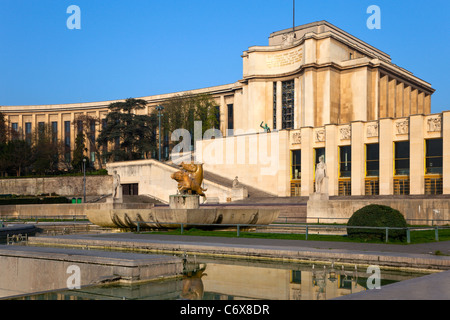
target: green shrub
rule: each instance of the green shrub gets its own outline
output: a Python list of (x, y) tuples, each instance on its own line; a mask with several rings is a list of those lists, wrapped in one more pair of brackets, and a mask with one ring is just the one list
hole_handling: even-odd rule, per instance
[[(387, 206), (371, 204), (356, 211), (348, 221), (347, 226), (357, 227), (355, 226), (368, 227), (385, 227), (406, 228), (407, 224), (405, 219), (399, 211)], [(354, 228), (347, 228), (347, 233), (350, 238), (359, 238), (368, 240), (373, 239), (385, 239), (386, 233), (385, 229)], [(404, 240), (406, 237), (406, 230), (389, 229), (388, 236), (389, 239), (395, 239)]]
[(3, 205), (15, 205), (36, 204), (53, 204), (70, 203), (70, 200), (68, 198), (61, 196), (38, 197), (23, 197), (12, 196), (8, 197), (4, 197), (0, 198), (0, 206)]

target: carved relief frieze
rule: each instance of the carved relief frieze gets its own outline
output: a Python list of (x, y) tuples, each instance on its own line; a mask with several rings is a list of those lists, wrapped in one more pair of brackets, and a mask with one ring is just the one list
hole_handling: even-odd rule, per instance
[(347, 140), (351, 139), (351, 127), (349, 126), (345, 126), (347, 127), (340, 128), (340, 139), (343, 140)]
[(427, 122), (428, 128), (428, 132), (440, 132), (442, 129), (442, 117), (440, 116), (435, 116), (437, 117), (432, 117), (428, 118)]
[(320, 129), (316, 131), (315, 132), (315, 141), (318, 142), (324, 142), (325, 140), (325, 131), (324, 129)]
[(295, 131), (291, 133), (291, 143), (292, 145), (296, 145), (301, 144), (301, 132), (299, 131)]
[(379, 133), (379, 129), (378, 131), (379, 126), (378, 123), (374, 123), (376, 124), (369, 124), (367, 127), (367, 137), (378, 137)]
[(404, 120), (396, 122), (396, 130), (397, 134), (401, 134), (400, 135), (404, 134), (408, 134), (409, 132), (409, 124), (408, 120)]

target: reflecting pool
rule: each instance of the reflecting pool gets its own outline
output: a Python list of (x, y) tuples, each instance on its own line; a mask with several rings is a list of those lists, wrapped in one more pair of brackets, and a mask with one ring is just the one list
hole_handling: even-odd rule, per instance
[[(373, 274), (367, 270), (367, 266), (344, 265), (332, 263), (326, 264), (312, 264), (229, 259), (185, 257), (184, 272), (180, 277), (131, 285), (117, 283), (113, 283), (78, 289), (30, 295), (14, 299), (60, 300), (198, 300), (326, 300), (366, 290), (374, 284)], [(427, 273), (412, 273), (380, 269), (380, 286), (400, 281), (422, 276)]]

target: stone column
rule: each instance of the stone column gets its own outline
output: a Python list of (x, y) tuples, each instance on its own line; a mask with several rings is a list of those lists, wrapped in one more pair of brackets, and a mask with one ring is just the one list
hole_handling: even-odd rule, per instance
[(281, 130), (282, 128), (282, 83), (281, 81), (277, 81), (277, 87), (276, 98), (277, 96), (276, 105), (276, 126), (277, 130)]
[(379, 189), (380, 195), (393, 195), (393, 156), (394, 158), (393, 149), (393, 122), (391, 118), (386, 118), (384, 119), (380, 119), (379, 124), (379, 150), (380, 158), (379, 164), (380, 168), (379, 185)]
[(303, 115), (304, 126), (309, 126), (314, 127), (315, 105), (315, 85), (314, 87), (315, 81), (314, 82), (315, 75), (315, 71), (311, 69), (305, 71), (304, 76), (304, 102), (303, 109), (304, 117)]
[(333, 196), (338, 195), (338, 171), (339, 161), (337, 141), (338, 138), (337, 127), (334, 123), (333, 125), (326, 125), (325, 128), (326, 133), (325, 152), (325, 158), (327, 167), (328, 185), (328, 192), (329, 196)]
[(297, 129), (301, 127), (300, 123), (300, 113), (299, 111), (301, 107), (300, 98), (300, 80), (298, 77), (294, 79), (294, 129)]
[(424, 126), (423, 115), (411, 115), (409, 124), (410, 144), (410, 195), (419, 194), (424, 194), (425, 189), (424, 184)]
[[(274, 156), (278, 155), (277, 164), (273, 163), (269, 163), (269, 167), (278, 166), (277, 174), (277, 195), (282, 197), (286, 197), (290, 196), (290, 160), (289, 137), (289, 130), (284, 130), (274, 133), (268, 134), (270, 141), (270, 147), (271, 161), (275, 161)], [(276, 143), (274, 137), (278, 137), (278, 141)], [(276, 147), (274, 143), (278, 144)]]
[(227, 136), (226, 135), (226, 130), (228, 126), (227, 111), (227, 107), (225, 103), (225, 99), (224, 95), (221, 95), (220, 98), (220, 103), (219, 107), (220, 113), (220, 118), (219, 129), (221, 132), (223, 137)]
[(365, 162), (364, 137), (364, 123), (360, 121), (351, 123), (351, 185), (352, 195), (364, 195)]
[(442, 126), (443, 148), (443, 194), (450, 194), (450, 137), (450, 111), (444, 111), (442, 114)]
[(302, 127), (301, 130), (302, 143), (301, 162), (302, 166), (301, 175), (301, 196), (308, 196), (314, 192), (314, 154), (312, 145), (313, 145), (313, 127)]

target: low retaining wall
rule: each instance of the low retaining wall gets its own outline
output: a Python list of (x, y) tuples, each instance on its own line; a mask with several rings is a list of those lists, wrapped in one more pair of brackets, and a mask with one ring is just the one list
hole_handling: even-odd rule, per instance
[(158, 278), (179, 276), (183, 270), (183, 263), (181, 258), (159, 255), (152, 255), (98, 251), (55, 248), (46, 248), (14, 246), (3, 246), (0, 251), (0, 298), (46, 291), (65, 289), (72, 289), (77, 286), (82, 287), (97, 284), (108, 281), (117, 280), (128, 282), (146, 281)]
[(86, 217), (86, 209), (88, 205), (92, 208), (100, 207), (102, 204), (44, 204), (42, 205), (14, 205), (0, 206), (0, 218), (5, 217), (23, 218), (27, 218), (66, 217), (70, 218), (73, 217)]
[(315, 203), (308, 200), (307, 211), (307, 223), (339, 223), (346, 223), (348, 219), (352, 216), (354, 212), (363, 207), (372, 204), (376, 204), (388, 206), (400, 211), (402, 213), (409, 224), (418, 225), (446, 225), (450, 223), (450, 199), (442, 199), (437, 198), (433, 199), (353, 199), (331, 200)]
[[(83, 195), (83, 176), (62, 176), (60, 177), (30, 178), (4, 179), (0, 179), (0, 194), (32, 195), (49, 194), (53, 193), (63, 196), (71, 197), (75, 195)], [(112, 187), (112, 176), (106, 175), (100, 175), (96, 176), (86, 176), (86, 196), (99, 196), (111, 193)]]

